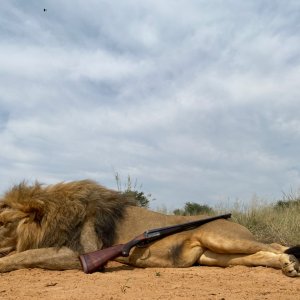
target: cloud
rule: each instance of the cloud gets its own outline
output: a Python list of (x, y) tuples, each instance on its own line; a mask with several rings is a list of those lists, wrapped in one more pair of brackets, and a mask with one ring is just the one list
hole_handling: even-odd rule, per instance
[(298, 89), (300, 44), (298, 32), (299, 6), (295, 1), (264, 3), (257, 1), (246, 3), (234, 0), (224, 3), (217, 1), (141, 1), (127, 0), (117, 4), (110, 1), (45, 1), (41, 4), (34, 1), (18, 2), (4, 1), (0, 14), (0, 81), (0, 131), (1, 191), (5, 190), (9, 185), (25, 178), (50, 183), (62, 180), (72, 180), (88, 177), (115, 188), (114, 171), (119, 172), (124, 179), (129, 174), (157, 199), (153, 206), (164, 204), (171, 209), (182, 206), (186, 201), (197, 201), (213, 205), (221, 201), (249, 200), (255, 193), (271, 201), (280, 198), (282, 191), (299, 188), (300, 180), (298, 162), (299, 145)]

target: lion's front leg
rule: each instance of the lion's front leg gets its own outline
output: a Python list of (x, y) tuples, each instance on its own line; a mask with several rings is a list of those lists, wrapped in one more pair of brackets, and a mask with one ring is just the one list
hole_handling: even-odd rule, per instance
[(33, 249), (22, 252), (12, 254), (8, 256), (4, 257), (0, 259), (0, 272), (7, 272), (19, 269), (30, 268), (41, 268), (55, 270), (82, 269), (78, 258), (78, 254), (68, 248), (64, 247), (59, 249), (55, 248), (49, 248)]

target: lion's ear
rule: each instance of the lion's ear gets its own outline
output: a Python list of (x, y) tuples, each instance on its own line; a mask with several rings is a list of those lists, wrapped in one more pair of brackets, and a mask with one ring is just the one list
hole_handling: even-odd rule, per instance
[(0, 210), (2, 210), (8, 207), (8, 205), (7, 204), (2, 201), (4, 200), (0, 201)]
[(30, 219), (31, 220), (35, 222), (39, 222), (42, 220), (44, 213), (44, 202), (40, 200), (36, 199), (30, 199), (29, 201), (23, 202), (19, 202), (16, 208), (25, 213), (28, 214), (28, 215)]
[(29, 213), (30, 211), (30, 218), (34, 221), (40, 223), (44, 215), (44, 202), (38, 200), (38, 203), (36, 203), (37, 205), (31, 207)]

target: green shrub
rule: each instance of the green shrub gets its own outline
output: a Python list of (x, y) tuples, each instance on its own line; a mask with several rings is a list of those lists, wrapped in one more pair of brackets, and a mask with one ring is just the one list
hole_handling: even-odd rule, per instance
[[(138, 190), (137, 185), (137, 181), (136, 179), (133, 185), (132, 181), (130, 176), (128, 175), (126, 184), (122, 187), (122, 183), (120, 177), (118, 173), (115, 173), (115, 177), (117, 185), (118, 190), (125, 194), (126, 196), (135, 200), (137, 206), (148, 208), (149, 208), (150, 202), (152, 200), (151, 194), (146, 195), (144, 192)], [(142, 187), (143, 186), (138, 187), (141, 189)]]
[(212, 208), (207, 205), (203, 205), (193, 202), (186, 202), (184, 208), (182, 209), (176, 209), (172, 212), (176, 215), (183, 215), (188, 216), (208, 214), (213, 214), (214, 212)]
[(149, 208), (149, 206), (150, 202), (149, 197), (151, 197), (151, 194), (147, 195), (144, 194), (144, 192), (140, 192), (136, 190), (127, 190), (123, 192), (123, 193), (130, 198), (134, 199), (136, 203), (136, 205), (142, 207)]

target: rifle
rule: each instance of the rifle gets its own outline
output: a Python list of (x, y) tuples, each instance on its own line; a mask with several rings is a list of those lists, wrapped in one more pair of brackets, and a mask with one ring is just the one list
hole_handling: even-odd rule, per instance
[(107, 248), (84, 254), (80, 255), (79, 257), (84, 273), (92, 273), (98, 270), (103, 268), (106, 263), (110, 260), (112, 260), (120, 256), (128, 257), (130, 252), (131, 248), (135, 246), (140, 247), (144, 247), (153, 241), (158, 240), (162, 238), (179, 232), (193, 229), (198, 227), (206, 223), (219, 219), (227, 219), (231, 217), (231, 213), (227, 213), (229, 214), (225, 214), (198, 220), (176, 225), (148, 230), (141, 234), (137, 236), (126, 244), (120, 244), (112, 246)]

